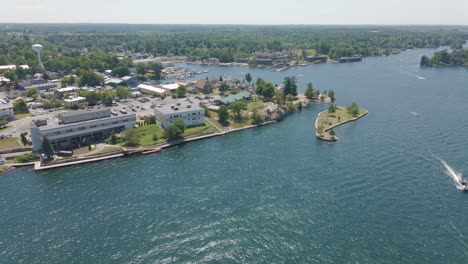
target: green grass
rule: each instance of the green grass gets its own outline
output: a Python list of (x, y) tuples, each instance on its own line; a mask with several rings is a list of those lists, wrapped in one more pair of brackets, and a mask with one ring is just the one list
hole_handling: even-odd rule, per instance
[(31, 117), (31, 113), (25, 113), (21, 114), (15, 114), (14, 117), (16, 119), (21, 119), (29, 117)]
[(202, 125), (191, 127), (186, 128), (186, 129), (183, 134), (184, 138), (185, 137), (198, 134), (204, 135), (211, 134), (217, 132), (217, 129), (207, 122), (206, 121), (204, 125)]
[(254, 109), (260, 110), (264, 108), (265, 103), (261, 101), (253, 101), (248, 104), (247, 108), (249, 112), (253, 112)]
[(18, 138), (6, 138), (4, 139), (0, 139), (0, 150), (4, 151), (6, 150), (10, 150), (22, 148), (18, 141)]
[(6, 130), (6, 129), (10, 128), (10, 126), (6, 126), (1, 128), (0, 127), (0, 131)]
[[(325, 130), (329, 128), (330, 127), (342, 122), (355, 118), (356, 117), (352, 115), (348, 113), (347, 114), (346, 107), (342, 106), (338, 108), (337, 108), (335, 113), (328, 113), (328, 111), (323, 112), (319, 114), (319, 118), (318, 125), (322, 124), (323, 125)], [(368, 110), (361, 108), (360, 107), (360, 111), (359, 115), (363, 114)]]
[[(162, 143), (166, 140), (162, 139), (164, 132), (157, 124), (152, 124), (154, 125), (150, 125), (136, 128), (138, 132), (140, 137), (140, 141), (139, 142), (141, 146), (149, 146), (157, 144)], [(153, 140), (153, 135), (157, 133), (158, 139), (157, 141)]]

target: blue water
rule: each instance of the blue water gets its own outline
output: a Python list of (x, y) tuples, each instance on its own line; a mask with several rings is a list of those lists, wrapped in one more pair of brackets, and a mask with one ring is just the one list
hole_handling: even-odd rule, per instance
[[(298, 80), (302, 91), (309, 80), (320, 90), (334, 89), (338, 99), (336, 104), (348, 104), (355, 101), (370, 111), (369, 116), (336, 129), (339, 142), (331, 144), (317, 141), (313, 133), (313, 123), (318, 112), (327, 109), (327, 105), (315, 105), (276, 124), (172, 148), (155, 155), (114, 160), (39, 173), (26, 169), (19, 169), (0, 177), (0, 263), (174, 263), (197, 262), (226, 263), (466, 263), (468, 256), (468, 195), (457, 190), (438, 158), (443, 159), (458, 172), (468, 172), (468, 102), (468, 68), (449, 68), (419, 69), (419, 59), (422, 54), (431, 54), (434, 50), (413, 50), (395, 56), (370, 58), (361, 63), (315, 65), (291, 69), (282, 73), (243, 67), (190, 66), (196, 69), (209, 69), (209, 76), (242, 77), (245, 72), (278, 83), (287, 75), (302, 75)], [(421, 117), (412, 116), (411, 112), (421, 113)]]

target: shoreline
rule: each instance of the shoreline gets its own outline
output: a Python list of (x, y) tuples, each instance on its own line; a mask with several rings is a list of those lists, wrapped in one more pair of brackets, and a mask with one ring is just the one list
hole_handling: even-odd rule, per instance
[[(327, 110), (320, 112), (319, 113), (315, 122), (315, 132), (316, 138), (323, 141), (331, 142), (335, 142), (339, 139), (335, 136), (332, 138), (328, 138), (323, 135), (319, 135), (317, 131), (318, 129), (318, 122), (320, 118), (320, 114), (325, 113), (323, 112), (328, 112)], [(357, 116), (351, 119), (346, 120), (342, 122), (340, 122), (325, 129), (324, 130), (323, 132), (325, 133), (335, 128), (345, 124), (347, 123), (354, 122), (367, 115), (369, 112), (367, 109), (364, 113)]]
[[(278, 122), (276, 121), (271, 121), (256, 125), (251, 125), (240, 128), (230, 129), (229, 131), (225, 131), (201, 136), (197, 136), (190, 138), (184, 138), (170, 142), (165, 143), (152, 146), (135, 148), (123, 148), (123, 151), (119, 153), (112, 153), (105, 155), (97, 157), (91, 157), (79, 159), (74, 159), (69, 161), (65, 161), (61, 163), (52, 164), (48, 165), (41, 165), (41, 161), (21, 165), (21, 167), (30, 166), (34, 166), (34, 171), (41, 171), (60, 168), (76, 165), (90, 163), (118, 158), (134, 156), (135, 155), (145, 155), (157, 153), (161, 152), (162, 150), (183, 144), (201, 140), (225, 135), (231, 133), (254, 128), (268, 125)], [(11, 166), (15, 168), (17, 166)]]

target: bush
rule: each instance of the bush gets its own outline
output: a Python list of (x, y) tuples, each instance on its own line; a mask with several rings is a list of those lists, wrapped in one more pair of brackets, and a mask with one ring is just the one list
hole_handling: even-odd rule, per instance
[(35, 161), (40, 159), (39, 155), (34, 153), (28, 153), (23, 155), (15, 157), (14, 162), (17, 163), (26, 163)]

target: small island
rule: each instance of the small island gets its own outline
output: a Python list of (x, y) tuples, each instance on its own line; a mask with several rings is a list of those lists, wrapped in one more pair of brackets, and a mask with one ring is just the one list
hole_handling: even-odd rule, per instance
[(368, 110), (365, 109), (358, 106), (354, 101), (350, 106), (336, 106), (332, 104), (327, 111), (320, 112), (316, 120), (315, 125), (316, 137), (321, 140), (333, 142), (338, 140), (335, 134), (334, 128), (346, 123), (350, 122), (355, 121), (368, 114)]

